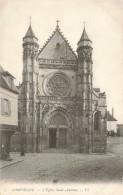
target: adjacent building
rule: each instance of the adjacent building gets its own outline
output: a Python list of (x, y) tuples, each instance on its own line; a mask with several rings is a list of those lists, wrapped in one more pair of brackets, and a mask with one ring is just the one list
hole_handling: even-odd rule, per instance
[(110, 114), (109, 110), (107, 113), (107, 129), (108, 131), (112, 131), (116, 133), (117, 133), (117, 121), (114, 116), (114, 109), (112, 109), (112, 114)]
[(15, 79), (10, 73), (6, 71), (0, 66), (0, 140), (0, 158), (4, 158), (3, 159), (7, 157), (10, 151), (11, 139), (12, 136), (17, 129), (18, 127), (18, 95), (19, 93), (17, 89), (14, 84), (14, 79)]
[(117, 124), (117, 136), (123, 136), (123, 124)]
[(77, 46), (77, 55), (73, 50), (61, 31), (57, 23), (56, 29), (46, 42), (40, 51), (39, 48), (38, 39), (35, 35), (30, 24), (26, 34), (23, 39), (23, 72), (22, 74), (23, 78), (20, 90), (19, 100), (20, 120), (20, 130), (22, 137), (22, 148), (25, 148), (26, 152), (40, 152), (45, 149), (51, 148), (62, 149), (66, 149), (73, 152), (84, 152), (88, 153), (95, 152), (106, 152), (107, 137), (106, 135), (107, 125), (106, 112), (107, 114), (106, 96), (105, 92), (101, 93), (99, 88), (93, 88), (93, 73), (92, 50), (92, 42), (88, 36), (84, 27), (82, 35), (79, 40)]

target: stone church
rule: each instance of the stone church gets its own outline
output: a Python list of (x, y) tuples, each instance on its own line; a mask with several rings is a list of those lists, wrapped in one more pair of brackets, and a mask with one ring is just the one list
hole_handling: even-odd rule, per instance
[(106, 135), (106, 112), (107, 114), (106, 97), (105, 92), (101, 93), (99, 88), (93, 88), (93, 81), (92, 42), (88, 36), (84, 27), (82, 35), (78, 40), (76, 54), (72, 49), (67, 40), (62, 33), (57, 22), (56, 29), (39, 51), (38, 39), (34, 33), (30, 24), (27, 32), (23, 39), (23, 80), (20, 88), (19, 103), (19, 126), (21, 133), (21, 146), (25, 148), (26, 152), (41, 152), (50, 148), (61, 149), (65, 149), (70, 152), (93, 153), (98, 152), (102, 153), (106, 151), (107, 140)]

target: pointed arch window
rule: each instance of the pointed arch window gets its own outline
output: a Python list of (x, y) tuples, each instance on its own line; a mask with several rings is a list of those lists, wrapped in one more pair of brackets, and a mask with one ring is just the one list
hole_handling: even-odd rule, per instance
[(94, 130), (96, 131), (100, 131), (101, 129), (101, 113), (102, 112), (98, 111), (94, 114)]

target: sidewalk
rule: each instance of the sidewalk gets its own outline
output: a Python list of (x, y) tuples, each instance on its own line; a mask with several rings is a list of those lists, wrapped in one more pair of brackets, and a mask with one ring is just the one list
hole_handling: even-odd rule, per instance
[(12, 160), (11, 161), (1, 160), (0, 161), (0, 169), (8, 166), (19, 162), (23, 161), (23, 158), (25, 157), (20, 156), (20, 153), (10, 153)]

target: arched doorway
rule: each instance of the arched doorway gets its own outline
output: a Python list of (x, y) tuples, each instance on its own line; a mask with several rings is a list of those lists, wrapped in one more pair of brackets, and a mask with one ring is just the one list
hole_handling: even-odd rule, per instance
[(68, 137), (68, 133), (70, 125), (71, 120), (69, 118), (66, 113), (63, 112), (58, 110), (55, 110), (50, 116), (48, 122), (48, 131), (49, 137), (48, 135), (49, 139), (49, 148), (56, 148), (63, 149), (67, 148)]

